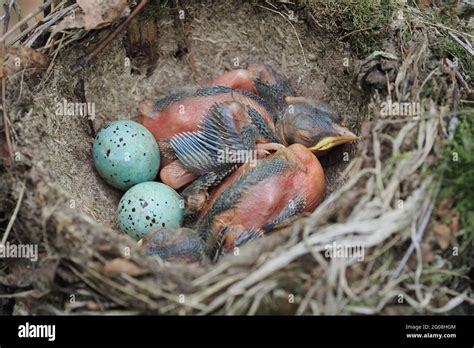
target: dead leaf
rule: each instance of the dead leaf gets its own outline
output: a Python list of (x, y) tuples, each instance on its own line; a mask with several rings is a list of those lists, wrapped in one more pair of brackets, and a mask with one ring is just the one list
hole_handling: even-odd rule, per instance
[(460, 213), (453, 209), (454, 199), (451, 197), (445, 197), (440, 200), (438, 204), (436, 209), (437, 219), (434, 223), (433, 228), (435, 238), (437, 243), (443, 251), (450, 245), (456, 245), (456, 237), (458, 232), (460, 228)]
[(448, 197), (440, 200), (437, 207), (437, 212), (438, 216), (447, 216), (451, 214), (452, 212), (453, 199)]
[(55, 26), (51, 34), (51, 37), (54, 37), (57, 33), (62, 31), (66, 29), (80, 28), (84, 28), (85, 24), (84, 16), (81, 12), (81, 14), (70, 16), (64, 19), (58, 24)]
[(426, 242), (422, 242), (421, 245), (421, 249), (422, 259), (424, 263), (434, 262), (434, 257), (435, 255), (433, 251), (430, 243)]
[(436, 222), (433, 228), (434, 234), (437, 242), (441, 249), (444, 250), (448, 247), (451, 241), (452, 237), (450, 229), (446, 224)]
[(103, 273), (108, 274), (117, 273), (115, 274), (124, 273), (131, 276), (136, 276), (141, 275), (146, 273), (146, 271), (130, 261), (126, 260), (122, 258), (116, 258), (111, 261), (107, 262), (103, 268)]
[(109, 25), (116, 19), (123, 15), (129, 14), (130, 10), (128, 7), (127, 0), (97, 0), (93, 1), (87, 0), (77, 0), (78, 5), (82, 8), (85, 14), (85, 29), (87, 30), (94, 29)]
[(66, 29), (79, 28), (83, 28), (87, 30), (98, 29), (108, 26), (118, 18), (129, 14), (130, 10), (128, 7), (127, 0), (76, 0), (77, 3), (82, 11), (77, 13), (73, 13), (69, 16), (61, 21), (54, 29), (52, 32), (52, 36), (61, 31)]
[(20, 71), (24, 69), (30, 69), (34, 72), (42, 72), (47, 68), (49, 64), (49, 60), (48, 56), (34, 49), (28, 47), (22, 46), (11, 46), (7, 48), (8, 58), (8, 69), (15, 72)]

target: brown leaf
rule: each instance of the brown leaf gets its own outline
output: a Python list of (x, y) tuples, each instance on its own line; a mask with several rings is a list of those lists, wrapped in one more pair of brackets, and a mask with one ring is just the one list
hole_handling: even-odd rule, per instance
[(117, 273), (124, 273), (131, 276), (136, 276), (141, 275), (146, 273), (146, 270), (142, 269), (132, 262), (122, 258), (116, 258), (108, 262), (107, 262), (103, 268), (102, 272), (106, 274)]
[(125, 12), (129, 12), (127, 0), (97, 0), (93, 1), (89, 0), (77, 0), (78, 5), (83, 9), (85, 16), (85, 29), (87, 30), (94, 29), (109, 25), (111, 23)]
[(104, 28), (109, 25), (118, 18), (124, 15), (128, 15), (130, 11), (127, 4), (127, 0), (76, 0), (77, 3), (83, 12), (75, 13), (64, 19), (57, 25), (55, 27), (52, 33), (52, 36), (65, 29), (79, 28), (83, 28), (87, 30)]
[(440, 223), (435, 223), (433, 229), (436, 240), (441, 249), (444, 250), (448, 247), (450, 243), (452, 238), (450, 229), (447, 225)]
[(7, 48), (8, 58), (9, 56), (8, 64), (8, 68), (14, 71), (20, 71), (24, 69), (31, 69), (35, 72), (41, 72), (48, 68), (49, 60), (48, 56), (34, 49), (28, 47), (22, 46), (11, 46)]
[(430, 243), (426, 242), (422, 242), (424, 243), (421, 243), (421, 248), (422, 258), (423, 262), (428, 263), (433, 261), (435, 256), (433, 251), (432, 250)]
[(445, 216), (450, 215), (452, 211), (453, 199), (449, 197), (448, 197), (441, 199), (437, 207), (437, 214), (440, 216)]
[(60, 23), (55, 26), (52, 32), (51, 36), (54, 37), (57, 33), (62, 31), (66, 29), (81, 28), (83, 28), (85, 25), (84, 15), (81, 13), (76, 15), (67, 17), (68, 18), (63, 19)]

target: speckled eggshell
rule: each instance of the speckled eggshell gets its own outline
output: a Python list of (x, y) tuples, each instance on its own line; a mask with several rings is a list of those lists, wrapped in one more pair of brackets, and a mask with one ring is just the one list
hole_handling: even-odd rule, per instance
[(145, 182), (136, 185), (129, 189), (123, 196), (119, 203), (117, 211), (117, 222), (122, 231), (126, 233), (136, 240), (138, 240), (151, 230), (158, 227), (179, 228), (182, 223), (184, 212), (184, 206), (182, 198), (178, 193), (168, 186), (162, 183), (156, 182)]
[(147, 181), (154, 180), (158, 172), (160, 164), (160, 152), (156, 141), (153, 136), (145, 127), (138, 123), (130, 120), (119, 120), (112, 122), (98, 132), (93, 144), (93, 159), (95, 167), (101, 177), (112, 186), (124, 191), (136, 184)]

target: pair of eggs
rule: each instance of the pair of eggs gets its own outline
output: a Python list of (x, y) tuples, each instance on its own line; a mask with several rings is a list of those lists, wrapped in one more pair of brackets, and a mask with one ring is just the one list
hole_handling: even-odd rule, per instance
[(112, 122), (98, 132), (93, 144), (92, 154), (95, 167), (100, 176), (110, 185), (125, 192), (119, 203), (117, 211), (117, 221), (121, 230), (136, 240), (141, 239), (146, 233), (155, 228), (159, 227), (180, 228), (183, 219), (184, 209), (183, 201), (179, 194), (167, 185), (153, 181), (158, 173), (160, 165), (160, 152), (156, 141), (153, 136), (145, 127), (138, 123), (130, 120), (120, 120)]

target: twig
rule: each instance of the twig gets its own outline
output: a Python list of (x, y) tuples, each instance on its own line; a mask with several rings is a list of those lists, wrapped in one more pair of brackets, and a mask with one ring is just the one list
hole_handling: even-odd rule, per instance
[(342, 40), (356, 33), (367, 31), (372, 29), (375, 27), (366, 27), (368, 28), (363, 28), (356, 30), (350, 32), (343, 35), (338, 38), (338, 40)]
[(32, 11), (21, 20), (14, 25), (13, 27), (0, 37), (0, 44), (4, 44), (6, 40), (6, 38), (16, 31), (19, 28), (29, 20), (35, 16), (39, 13), (43, 11), (51, 4), (53, 0), (48, 0), (48, 1), (38, 7), (34, 10)]
[(24, 182), (21, 183), (22, 186), (18, 200), (15, 208), (11, 218), (10, 219), (4, 234), (2, 238), (1, 245), (5, 245), (6, 242), (15, 220), (18, 214), (23, 198), (25, 192), (26, 186)]
[(427, 25), (433, 26), (438, 28), (443, 29), (449, 32), (453, 32), (460, 35), (467, 36), (474, 39), (474, 35), (454, 29), (439, 23), (435, 23), (425, 19), (419, 10), (415, 11), (412, 7), (408, 7), (410, 13), (411, 13), (417, 17), (419, 21)]
[(4, 14), (0, 17), (0, 21), (6, 21), (10, 19), (10, 13), (11, 9), (14, 4), (14, 0), (9, 0), (8, 4), (5, 4), (3, 5), (4, 9)]
[[(21, 40), (25, 37), (28, 38), (22, 43), (29, 48), (35, 42), (38, 37), (48, 31), (50, 31), (49, 28), (62, 18), (71, 13), (80, 6), (75, 3), (65, 8), (62, 8), (65, 0), (56, 6), (54, 11), (50, 12), (50, 14), (44, 17), (41, 22), (34, 26), (30, 26), (14, 37), (11, 42), (15, 43)], [(50, 35), (46, 43), (54, 40)], [(33, 31), (33, 34), (28, 36), (28, 34)]]
[(86, 67), (97, 55), (101, 52), (121, 33), (134, 17), (136, 17), (141, 10), (145, 7), (149, 0), (142, 0), (139, 5), (137, 5), (127, 18), (114, 30), (104, 39), (100, 42), (94, 50), (88, 54), (78, 59), (72, 68), (72, 73), (74, 74)]
[[(434, 206), (435, 197), (438, 195), (436, 191), (429, 205), (416, 234), (416, 236), (405, 253), (402, 259), (393, 273), (389, 279), (389, 283), (390, 282), (394, 281), (400, 274), (408, 260), (411, 255), (415, 249), (416, 245), (420, 242), (422, 238), (431, 216)], [(436, 190), (439, 191), (439, 184)]]
[[(79, 100), (79, 101), (85, 105), (87, 105), (87, 100), (85, 94), (85, 89), (84, 80), (80, 77), (77, 86), (76, 84), (75, 92), (76, 96)], [(84, 124), (85, 132), (86, 130), (87, 135), (93, 138), (95, 137), (96, 133), (93, 121), (91, 117), (87, 117), (87, 115), (82, 115), (82, 116), (87, 118), (87, 124)]]
[(472, 90), (470, 88), (468, 84), (465, 80), (462, 75), (457, 68), (455, 64), (448, 59), (445, 59), (444, 61), (447, 66), (452, 70), (457, 80), (469, 96), (472, 94)]
[(5, 48), (6, 39), (13, 33), (30, 19), (39, 13), (43, 11), (52, 3), (52, 0), (48, 0), (48, 1), (31, 12), (21, 20), (17, 23), (9, 30), (4, 33), (0, 38), (0, 76), (2, 80), (2, 107), (4, 128), (5, 138), (7, 146), (8, 151), (11, 159), (13, 158), (13, 148), (11, 140), (10, 130), (7, 113), (6, 98), (6, 77), (4, 68)]
[(0, 77), (2, 81), (1, 93), (2, 103), (3, 122), (4, 126), (4, 131), (7, 148), (11, 161), (13, 158), (13, 148), (11, 138), (9, 123), (7, 114), (6, 97), (6, 74), (4, 66), (4, 60), (5, 46), (2, 41), (0, 44)]
[(13, 2), (14, 1), (10, 1), (9, 4), (3, 4), (4, 11), (4, 15), (3, 15), (1, 20), (4, 20), (3, 31), (2, 35), (3, 34), (5, 34), (8, 30), (9, 23), (10, 19), (10, 10), (12, 6)]
[(449, 32), (449, 35), (459, 44), (470, 54), (473, 56), (474, 56), (474, 51), (473, 47), (468, 43), (470, 42), (464, 42), (451, 32)]
[(51, 74), (52, 70), (54, 66), (55, 61), (60, 50), (62, 46), (64, 39), (65, 34), (63, 34), (63, 35), (55, 52), (52, 59), (40, 84), (40, 86), (43, 86), (49, 78)]

